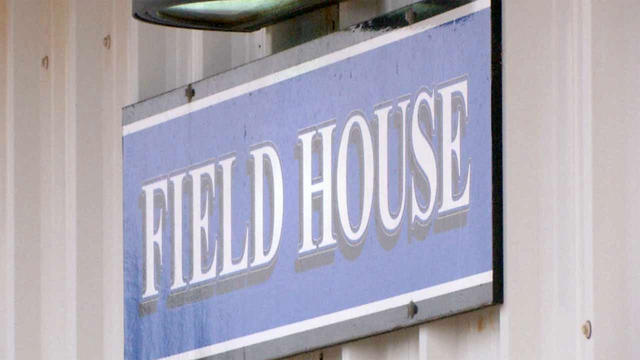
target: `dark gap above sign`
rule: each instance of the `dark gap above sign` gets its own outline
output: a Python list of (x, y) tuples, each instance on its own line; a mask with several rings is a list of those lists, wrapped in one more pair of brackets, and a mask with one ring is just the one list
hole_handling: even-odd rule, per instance
[[(266, 26), (272, 25), (315, 10), (334, 5), (347, 0), (133, 0), (133, 16), (140, 20), (161, 25), (195, 29), (223, 31), (246, 32), (256, 31)], [(371, 30), (395, 28), (427, 18), (460, 6), (473, 0), (423, 0), (375, 18), (363, 25), (363, 29)], [(337, 23), (333, 30), (337, 30), (341, 27)], [(375, 0), (370, 3), (377, 6)]]

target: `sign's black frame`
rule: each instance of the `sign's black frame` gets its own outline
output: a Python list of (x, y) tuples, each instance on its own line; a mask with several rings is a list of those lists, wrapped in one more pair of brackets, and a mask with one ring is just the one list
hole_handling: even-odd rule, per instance
[(491, 35), (492, 57), (491, 62), (492, 66), (491, 101), (492, 107), (491, 111), (492, 127), (492, 175), (493, 187), (492, 191), (493, 199), (492, 213), (493, 223), (493, 298), (494, 304), (502, 304), (504, 300), (504, 274), (503, 251), (504, 231), (503, 196), (503, 115), (502, 102), (503, 98), (502, 67), (502, 0), (491, 0)]

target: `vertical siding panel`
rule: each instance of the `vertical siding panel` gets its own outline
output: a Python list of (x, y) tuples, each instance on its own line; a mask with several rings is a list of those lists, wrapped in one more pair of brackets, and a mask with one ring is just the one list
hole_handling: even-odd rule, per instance
[(0, 296), (0, 358), (13, 359), (15, 354), (15, 255), (13, 183), (14, 171), (14, 147), (13, 80), (14, 63), (13, 58), (13, 39), (14, 35), (13, 24), (14, 0), (1, 0), (0, 5), (0, 158), (0, 232), (2, 236), (0, 240), (0, 287), (3, 291), (3, 296)]
[(500, 328), (499, 311), (496, 307), (459, 315), (429, 323), (420, 327), (419, 340), (420, 345), (418, 359), (423, 360), (490, 360), (499, 358), (499, 334)]
[(638, 21), (640, 2), (624, 0), (613, 3), (600, 0), (593, 0), (593, 7), (593, 89), (593, 162), (594, 166), (593, 187), (594, 246), (593, 251), (594, 291), (593, 305), (595, 313), (593, 342), (595, 359), (640, 359), (640, 345), (637, 338), (640, 331), (640, 248), (638, 244), (640, 203), (639, 168), (640, 149), (638, 145), (640, 104), (638, 100), (640, 96), (639, 60), (640, 48), (640, 25)]
[(230, 43), (231, 61), (230, 66), (227, 70), (244, 64), (257, 59), (261, 57), (262, 51), (258, 45), (261, 44), (260, 40), (264, 35), (264, 29), (251, 33), (229, 33), (225, 35), (230, 37)]
[[(264, 29), (251, 33), (234, 33), (207, 31), (202, 33), (202, 49), (201, 53), (202, 63), (202, 77), (194, 77), (193, 81), (227, 71), (233, 68), (263, 57), (271, 54), (271, 33), (270, 29)], [(293, 34), (286, 34), (290, 37)]]
[(146, 99), (159, 94), (169, 89), (166, 79), (169, 59), (167, 56), (167, 49), (166, 32), (173, 30), (156, 25), (139, 22), (137, 24), (137, 46), (135, 49), (138, 58), (137, 67), (137, 84), (139, 91), (138, 100)]
[(193, 74), (192, 70), (196, 61), (193, 51), (195, 46), (194, 39), (192, 35), (196, 30), (171, 29), (170, 33), (172, 41), (168, 43), (168, 55), (167, 60), (171, 59), (175, 67), (166, 69), (167, 74), (173, 73), (174, 75), (173, 83), (168, 83), (169, 88), (167, 90), (181, 86), (193, 81)]
[(125, 88), (127, 83), (126, 61), (121, 61), (126, 55), (126, 22), (117, 20), (122, 17), (126, 21), (126, 7), (120, 0), (103, 0), (105, 10), (104, 37), (110, 38), (110, 43), (102, 46), (104, 69), (104, 90), (103, 95), (104, 111), (102, 115), (103, 137), (104, 141), (102, 149), (104, 186), (102, 195), (103, 213), (103, 267), (102, 271), (103, 285), (103, 340), (102, 359), (118, 359), (123, 357), (123, 319), (122, 304), (123, 300), (122, 289), (122, 218), (120, 210), (122, 206), (121, 181), (121, 109), (126, 98), (121, 95), (126, 93)]
[(67, 343), (70, 359), (78, 359), (78, 299), (77, 295), (78, 263), (77, 259), (78, 249), (78, 236), (77, 225), (78, 207), (77, 200), (78, 196), (77, 185), (78, 181), (77, 176), (78, 172), (76, 147), (77, 141), (77, 120), (78, 110), (76, 106), (78, 93), (77, 78), (77, 51), (78, 47), (77, 40), (78, 24), (76, 20), (78, 12), (78, 2), (83, 0), (69, 0), (66, 21), (67, 46), (65, 50), (65, 67), (66, 71), (65, 88), (66, 97), (65, 101), (64, 134), (64, 163), (65, 175), (64, 182), (65, 192), (64, 201), (65, 215), (64, 230), (65, 238), (64, 265), (66, 281), (65, 289), (67, 296), (68, 309), (65, 314), (66, 318), (65, 324), (69, 327), (67, 335)]
[(201, 79), (203, 58), (202, 57), (203, 40), (202, 31), (183, 29), (169, 29), (165, 29), (167, 39), (166, 58), (167, 63), (166, 76), (167, 81), (165, 91), (173, 89)]
[(107, 24), (110, 29), (111, 41), (111, 49), (107, 51), (106, 58), (110, 62), (110, 66), (106, 67), (105, 78), (106, 92), (111, 92), (111, 101), (105, 105), (107, 110), (104, 121), (105, 125), (104, 166), (105, 185), (103, 199), (105, 208), (104, 219), (104, 251), (103, 255), (104, 301), (104, 336), (103, 353), (104, 359), (122, 359), (124, 354), (123, 309), (123, 280), (122, 265), (123, 261), (122, 244), (122, 182), (121, 109), (130, 102), (131, 95), (130, 90), (132, 81), (129, 72), (129, 52), (131, 1), (127, 0), (111, 0), (111, 21)]
[(203, 78), (204, 70), (204, 31), (191, 31), (188, 35), (191, 40), (191, 55), (192, 63), (190, 69), (189, 79), (188, 82), (193, 82), (199, 80)]
[[(592, 194), (588, 186), (591, 175), (585, 162), (590, 160), (588, 150), (591, 134), (582, 132), (589, 115), (583, 112), (590, 99), (583, 98), (583, 88), (591, 84), (581, 82), (585, 64), (580, 56), (584, 33), (581, 26), (585, 13), (582, 9), (587, 6), (583, 1), (549, 1), (544, 2), (504, 3), (504, 58), (504, 91), (505, 221), (505, 302), (501, 312), (501, 348), (503, 358), (515, 358), (525, 353), (534, 358), (578, 358), (589, 355), (583, 349), (584, 339), (578, 330), (585, 319), (583, 305), (591, 287), (582, 292), (589, 274), (580, 270), (586, 256), (584, 250), (591, 246), (588, 233), (591, 219), (590, 213), (577, 210), (590, 208)], [(542, 18), (547, 19), (547, 26), (539, 26)]]
[[(573, 87), (576, 92), (576, 105), (577, 109), (574, 121), (576, 136), (576, 146), (579, 150), (575, 153), (577, 168), (574, 184), (578, 193), (576, 204), (577, 231), (576, 236), (577, 279), (578, 283), (576, 291), (578, 320), (582, 323), (587, 320), (594, 321), (594, 220), (594, 171), (593, 153), (594, 149), (593, 116), (592, 58), (593, 38), (592, 1), (573, 1), (577, 14), (577, 20), (573, 25), (576, 38), (572, 46), (576, 59), (577, 73), (573, 80)], [(575, 338), (577, 350), (576, 358), (583, 360), (594, 360), (594, 341), (590, 341), (579, 335)]]
[(208, 31), (203, 33), (203, 48), (202, 52), (203, 64), (203, 76), (205, 77), (220, 73), (231, 68), (232, 60), (232, 55), (230, 50), (231, 46), (231, 36), (226, 33), (218, 32)]
[[(116, 1), (125, 1), (122, 11), (119, 16), (124, 16), (126, 23), (126, 34), (125, 34), (127, 42), (126, 47), (126, 51), (123, 56), (126, 60), (127, 64), (126, 65), (126, 82), (121, 85), (125, 87), (126, 101), (127, 105), (135, 103), (141, 99), (140, 95), (139, 66), (139, 61), (140, 55), (139, 46), (140, 30), (141, 22), (133, 18), (132, 13), (132, 6), (131, 1), (121, 0)], [(120, 22), (121, 26), (124, 23)]]
[(54, 137), (53, 90), (53, 74), (58, 69), (53, 52), (53, 27), (51, 23), (51, 1), (42, 1), (37, 21), (41, 24), (41, 31), (39, 32), (40, 52), (48, 57), (48, 69), (43, 69), (40, 73), (39, 111), (40, 115), (40, 163), (36, 165), (40, 168), (40, 186), (42, 196), (40, 210), (41, 217), (40, 236), (40, 267), (40, 285), (42, 296), (40, 300), (41, 319), (40, 324), (40, 336), (42, 340), (40, 351), (40, 358), (44, 359), (48, 356), (61, 356), (57, 352), (57, 345), (63, 343), (64, 331), (59, 331), (58, 326), (64, 322), (59, 321), (57, 309), (64, 303), (56, 290), (60, 287), (57, 280), (61, 279), (57, 270), (56, 237), (53, 218), (55, 211), (53, 200), (55, 189), (55, 168), (53, 152)]
[(266, 30), (260, 30), (253, 33), (229, 33), (196, 31), (170, 28), (138, 22), (136, 26), (135, 35), (138, 47), (131, 46), (138, 51), (132, 60), (137, 56), (137, 86), (139, 90), (139, 100), (147, 99), (173, 89), (201, 79), (205, 76), (216, 74), (257, 59), (267, 55), (269, 47), (265, 45), (266, 37)]
[(75, 281), (69, 274), (66, 261), (68, 246), (65, 223), (68, 215), (65, 204), (67, 193), (66, 176), (66, 161), (67, 87), (67, 49), (69, 29), (69, 5), (67, 1), (47, 1), (42, 8), (41, 23), (45, 25), (41, 34), (43, 53), (50, 57), (48, 70), (42, 71), (40, 96), (41, 112), (41, 160), (40, 167), (42, 174), (40, 179), (42, 188), (41, 255), (41, 332), (42, 344), (40, 350), (43, 358), (73, 358), (75, 351), (72, 344), (74, 335), (73, 321), (68, 320), (70, 316), (75, 316), (74, 295), (67, 292), (70, 282)]
[(43, 257), (48, 258), (48, 267), (42, 271), (50, 273), (46, 300), (43, 296), (43, 304), (46, 308), (49, 319), (43, 321), (48, 330), (43, 336), (49, 338), (47, 347), (43, 348), (44, 358), (73, 358), (75, 351), (71, 342), (74, 337), (73, 322), (69, 321), (69, 314), (75, 315), (74, 299), (75, 294), (68, 294), (67, 289), (74, 278), (70, 276), (65, 259), (69, 246), (65, 223), (69, 214), (65, 205), (67, 190), (66, 156), (65, 151), (67, 139), (66, 135), (68, 86), (68, 70), (69, 8), (69, 1), (50, 1), (49, 13), (51, 30), (50, 42), (51, 72), (51, 103), (50, 130), (46, 153), (49, 162), (47, 170), (50, 175), (51, 192), (47, 194), (46, 199), (50, 222), (44, 239), (48, 244), (47, 251), (43, 251)]
[(155, 87), (148, 97), (150, 97), (170, 89), (175, 88), (181, 75), (177, 59), (177, 46), (179, 42), (178, 33), (176, 29), (157, 26), (152, 24), (150, 30), (155, 34), (164, 34), (165, 48), (164, 61), (165, 61), (163, 74), (161, 73), (156, 74), (157, 77), (162, 77), (164, 74), (165, 81), (162, 86)]
[(13, 191), (15, 198), (15, 328), (16, 359), (39, 359), (41, 355), (41, 289), (40, 272), (41, 220), (40, 151), (41, 138), (40, 133), (40, 105), (38, 100), (40, 93), (41, 60), (43, 56), (41, 44), (40, 3), (34, 0), (23, 0), (15, 2), (12, 16), (16, 19), (31, 19), (31, 21), (13, 21), (13, 50), (15, 65), (14, 72), (14, 81), (10, 89), (14, 94), (13, 104), (14, 118), (14, 137), (15, 161), (13, 165), (15, 180)]
[(419, 351), (419, 332), (417, 327), (412, 327), (372, 337), (342, 345), (342, 351), (341, 356), (342, 360), (382, 360), (387, 359), (410, 360), (417, 359), (417, 355)]
[(105, 138), (103, 131), (104, 82), (103, 43), (105, 24), (104, 16), (106, 2), (101, 0), (77, 0), (73, 19), (76, 23), (75, 77), (76, 139), (75, 147), (76, 155), (76, 167), (77, 214), (76, 218), (77, 244), (77, 326), (78, 332), (77, 355), (79, 359), (100, 359), (103, 346), (103, 265), (103, 219), (104, 207), (102, 201), (104, 184), (102, 151)]
[[(504, 29), (504, 117), (509, 120), (504, 123), (505, 203), (505, 305), (502, 310), (506, 320), (500, 330), (508, 334), (508, 343), (504, 344), (505, 358), (516, 358), (524, 354), (536, 359), (543, 358), (546, 327), (542, 319), (548, 320), (548, 314), (543, 313), (543, 306), (549, 293), (544, 289), (552, 285), (548, 283), (548, 267), (552, 260), (545, 249), (553, 248), (554, 232), (552, 226), (554, 222), (552, 207), (554, 199), (554, 169), (548, 161), (556, 155), (557, 138), (554, 134), (557, 128), (553, 106), (551, 67), (556, 60), (551, 47), (553, 23), (543, 27), (538, 26), (540, 18), (550, 18), (553, 14), (548, 2), (504, 3), (505, 16)], [(532, 176), (530, 169), (535, 169), (539, 176)], [(535, 59), (529, 55), (533, 49), (537, 55)], [(523, 142), (529, 145), (527, 150), (522, 149)]]

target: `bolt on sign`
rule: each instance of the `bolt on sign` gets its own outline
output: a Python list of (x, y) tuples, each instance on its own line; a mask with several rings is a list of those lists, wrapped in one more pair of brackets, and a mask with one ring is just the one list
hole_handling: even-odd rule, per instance
[(123, 144), (124, 168), (124, 253), (125, 359), (259, 359), (285, 356), (501, 302), (501, 251), (502, 234), (499, 10), (487, 0), (479, 0), (405, 27), (352, 40), (357, 35), (338, 33), (293, 50), (274, 56), (193, 85), (194, 99), (186, 101), (183, 89), (124, 109)]

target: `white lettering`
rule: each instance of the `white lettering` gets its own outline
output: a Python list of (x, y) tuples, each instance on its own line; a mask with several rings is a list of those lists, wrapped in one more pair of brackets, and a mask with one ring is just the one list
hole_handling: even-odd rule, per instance
[(225, 276), (247, 269), (247, 260), (249, 231), (248, 226), (245, 232), (243, 249), (243, 254), (239, 260), (234, 263), (232, 256), (232, 221), (231, 217), (232, 211), (232, 177), (233, 165), (237, 157), (233, 156), (220, 161), (220, 165), (222, 169), (222, 197), (220, 200), (222, 203), (222, 235), (223, 267), (220, 276)]
[[(284, 200), (282, 171), (279, 156), (274, 146), (269, 144), (261, 147), (250, 152), (253, 159), (253, 174), (254, 178), (253, 201), (254, 205), (253, 214), (253, 231), (254, 249), (255, 255), (250, 267), (258, 267), (270, 263), (275, 256), (278, 250), (280, 241), (284, 214), (283, 206)], [(263, 189), (264, 165), (267, 161), (270, 164), (271, 170), (273, 209), (272, 207), (272, 235), (270, 247), (265, 254), (263, 239), (264, 224), (263, 203)]]
[(426, 110), (430, 123), (431, 129), (436, 129), (436, 122), (434, 110), (434, 98), (428, 91), (422, 90), (418, 95), (415, 102), (412, 116), (411, 129), (411, 135), (412, 152), (416, 167), (414, 176), (423, 175), (429, 187), (429, 195), (428, 204), (425, 210), (422, 209), (417, 198), (416, 189), (416, 184), (413, 176), (411, 180), (411, 220), (412, 224), (416, 222), (424, 223), (429, 219), (435, 208), (436, 197), (438, 189), (437, 171), (436, 158), (432, 144), (420, 129), (419, 118), (420, 109)]
[[(408, 211), (408, 223), (424, 225), (437, 216), (443, 216), (466, 209), (470, 205), (471, 161), (462, 158), (462, 139), (468, 118), (468, 79), (462, 78), (446, 83), (436, 90), (420, 89), (413, 105), (407, 96), (379, 106), (372, 112), (378, 127), (373, 135), (365, 114), (355, 111), (348, 117), (339, 139), (335, 169), (333, 165), (333, 137), (336, 126), (335, 120), (298, 132), (299, 162), (299, 212), (300, 238), (298, 252), (301, 261), (296, 263), (296, 272), (327, 263), (324, 259), (304, 265), (309, 255), (330, 249), (328, 261), (333, 261), (333, 246), (337, 244), (333, 228), (334, 210), (338, 229), (348, 245), (355, 247), (364, 241), (369, 224), (375, 195), (377, 202), (376, 214), (379, 230), (390, 236), (400, 231)], [(179, 293), (206, 282), (264, 267), (274, 264), (280, 247), (285, 217), (285, 180), (292, 174), (283, 174), (283, 166), (275, 144), (267, 142), (249, 149), (249, 171), (252, 177), (252, 206), (250, 223), (242, 228), (243, 234), (233, 234), (233, 192), (244, 190), (234, 187), (233, 175), (236, 159), (235, 153), (215, 162), (209, 161), (183, 172), (170, 174), (165, 178), (143, 185), (144, 205), (142, 222), (144, 226), (144, 291), (141, 297), (146, 300), (158, 296), (163, 263), (163, 227), (172, 200), (172, 245), (164, 249), (173, 252), (170, 291)], [(191, 236), (191, 254), (183, 253), (183, 208), (189, 204), (184, 198), (184, 186), (190, 177), (192, 184), (190, 218)], [(217, 188), (219, 192), (217, 217), (220, 225), (217, 240), (210, 240), (210, 220)], [(396, 159), (390, 159), (389, 148), (396, 145), (400, 146), (399, 173), (394, 173)], [(361, 252), (341, 246), (341, 251), (347, 259), (354, 260)], [(191, 279), (185, 279), (183, 260), (191, 255)], [(349, 200), (353, 211), (356, 204), (360, 207), (359, 219), (351, 222)], [(360, 167), (349, 162), (352, 151), (357, 149)], [(397, 193), (390, 191), (390, 183), (398, 178), (400, 186)], [(350, 194), (348, 189), (359, 181), (360, 193)], [(380, 243), (388, 250), (396, 243), (381, 239)], [(397, 194), (399, 201), (397, 209), (392, 209), (390, 201)], [(399, 128), (400, 136), (388, 128), (390, 121)], [(235, 238), (236, 252), (243, 254), (234, 260), (232, 247)], [(410, 168), (410, 188), (407, 192), (407, 167)], [(442, 99), (442, 109), (436, 109), (437, 99)], [(265, 228), (270, 228), (272, 233), (265, 235)]]
[(391, 213), (389, 206), (389, 181), (388, 158), (388, 126), (389, 114), (392, 107), (391, 105), (374, 111), (377, 118), (378, 136), (378, 192), (378, 211), (381, 223), (385, 231), (390, 234), (396, 232), (399, 228), (402, 221), (405, 206), (406, 178), (406, 126), (407, 108), (410, 101), (406, 100), (398, 104), (402, 112), (401, 123), (401, 147), (402, 151), (401, 160), (401, 192), (399, 209), (395, 217)]
[[(215, 164), (211, 163), (201, 167), (191, 170), (190, 174), (192, 178), (193, 191), (192, 202), (192, 274), (191, 284), (207, 281), (216, 277), (216, 247), (214, 242), (212, 258), (212, 262), (207, 270), (203, 271), (203, 266), (204, 254), (207, 254), (209, 250), (209, 201), (215, 199)], [(210, 185), (210, 192), (205, 192), (204, 202), (202, 205), (203, 177)]]
[[(320, 248), (334, 245), (336, 241), (333, 235), (332, 224), (332, 137), (336, 124), (331, 124), (321, 128), (302, 133), (298, 137), (302, 148), (301, 161), (302, 165), (301, 174), (301, 198), (302, 204), (301, 208), (302, 236), (301, 246), (298, 252), (305, 253)], [(314, 183), (312, 176), (312, 149), (314, 137), (319, 133), (321, 140), (322, 154), (321, 158), (322, 168), (322, 179)], [(315, 194), (321, 194), (322, 198), (322, 233), (319, 241), (315, 241), (312, 237), (313, 207), (312, 205)]]
[[(454, 194), (454, 186), (458, 183), (459, 179), (454, 178), (454, 160), (456, 163), (456, 170), (457, 174), (461, 174), (461, 159), (460, 155), (461, 145), (461, 129), (465, 121), (467, 121), (468, 98), (467, 93), (467, 80), (465, 79), (449, 85), (438, 90), (442, 97), (442, 165), (443, 169), (442, 192), (442, 205), (438, 212), (449, 212), (454, 211), (469, 205), (469, 187), (471, 176), (471, 164), (468, 165), (467, 176), (463, 186), (456, 196)], [(454, 133), (454, 114), (456, 111), (458, 115), (458, 122)], [(454, 101), (458, 105), (453, 110)]]
[(157, 230), (155, 226), (155, 195), (158, 191), (162, 197), (163, 204), (161, 209), (166, 209), (167, 180), (163, 179), (142, 187), (145, 195), (145, 243), (146, 253), (145, 290), (142, 298), (147, 298), (157, 295), (155, 270), (156, 266), (155, 261), (155, 247), (157, 244), (160, 266), (162, 263), (162, 243), (164, 211), (160, 211)]
[[(338, 155), (336, 180), (337, 202), (339, 218), (343, 233), (350, 244), (358, 243), (363, 236), (368, 224), (372, 206), (374, 185), (374, 163), (373, 148), (370, 130), (367, 121), (359, 112), (350, 117), (346, 124), (342, 134)], [(347, 167), (348, 149), (351, 135), (357, 133), (361, 136), (362, 152), (361, 152), (363, 167), (361, 174), (362, 193), (361, 218), (358, 226), (354, 228), (350, 222), (347, 201)]]
[(173, 185), (173, 252), (174, 250), (173, 257), (173, 283), (171, 289), (172, 290), (178, 289), (186, 286), (183, 276), (182, 259), (183, 254), (182, 251), (182, 207), (183, 180), (186, 174), (187, 173), (181, 173), (170, 178), (170, 181)]

